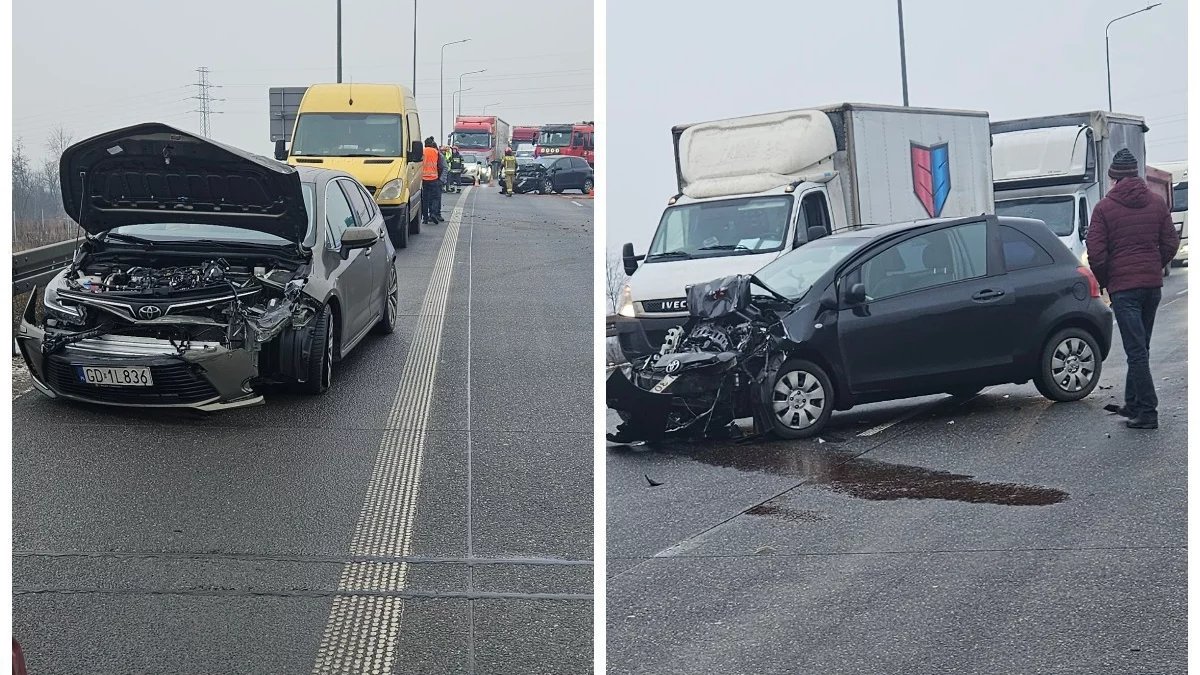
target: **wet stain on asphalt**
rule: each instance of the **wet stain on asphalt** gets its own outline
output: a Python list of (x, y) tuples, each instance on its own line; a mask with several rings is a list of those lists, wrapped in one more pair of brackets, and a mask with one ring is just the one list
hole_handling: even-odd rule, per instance
[[(907, 499), (928, 499), (1012, 506), (1043, 506), (1059, 503), (1068, 498), (1068, 493), (1054, 488), (1023, 484), (986, 482), (970, 476), (916, 466), (896, 464), (858, 457), (824, 449), (800, 447), (788, 444), (766, 444), (755, 447), (730, 448), (725, 447), (677, 445), (670, 448), (670, 453), (686, 457), (714, 466), (805, 478), (809, 484), (844, 495), (875, 501)], [(768, 503), (755, 508), (766, 508), (760, 515), (786, 516)]]
[(828, 516), (817, 511), (793, 509), (779, 503), (775, 499), (754, 507), (745, 513), (752, 515), (776, 517), (791, 522), (819, 522), (826, 520)]

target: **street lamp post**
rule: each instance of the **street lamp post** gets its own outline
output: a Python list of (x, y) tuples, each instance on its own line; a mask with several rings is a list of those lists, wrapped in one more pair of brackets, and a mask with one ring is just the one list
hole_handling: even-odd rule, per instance
[(497, 103), (493, 103), (487, 104), (483, 107), (483, 115), (486, 115), (488, 106), (489, 107), (495, 106), (500, 104), (498, 101)]
[(416, 94), (417, 68), (417, 11), (418, 5), (417, 0), (413, 0), (413, 13), (414, 17), (413, 34), (413, 69), (412, 78), (413, 82), (412, 87), (412, 92), (415, 100)]
[(903, 0), (897, 0), (898, 10), (900, 57), (902, 79), (903, 105), (907, 108), (909, 105), (906, 63), (906, 55), (904, 33), (903, 6)]
[(452, 93), (452, 116), (456, 114), (455, 111), (455, 97), (459, 97), (458, 100), (458, 113), (461, 114), (461, 93), (465, 91), (469, 91), (474, 88), (467, 88), (465, 89), (459, 89)]
[(445, 140), (444, 129), (444, 50), (446, 46), (468, 42), (470, 39), (463, 39), (457, 41), (446, 43), (441, 46), (441, 55), (439, 75), (439, 139)]
[(341, 0), (337, 0), (336, 6), (337, 50), (337, 83), (342, 83), (342, 4)]
[[(465, 75), (483, 73), (481, 72), (486, 72), (486, 69), (481, 69), (481, 70), (465, 72), (460, 74), (459, 81), (459, 92), (465, 91), (462, 87), (462, 79)], [(459, 103), (459, 114), (461, 114), (462, 99), (460, 94)]]
[(1108, 111), (1112, 112), (1113, 108), (1112, 99), (1111, 74), (1111, 67), (1109, 45), (1109, 29), (1114, 22), (1118, 21), (1152, 9), (1160, 5), (1162, 3), (1155, 3), (1144, 8), (1116, 18), (1106, 24), (1106, 32), (1105, 36), (1106, 46), (1106, 68), (1108, 96)]

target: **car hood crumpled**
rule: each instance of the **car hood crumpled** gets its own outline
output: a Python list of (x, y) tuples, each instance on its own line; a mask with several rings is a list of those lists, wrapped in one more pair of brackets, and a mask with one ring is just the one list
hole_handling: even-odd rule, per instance
[(61, 190), (65, 212), (89, 234), (98, 234), (123, 225), (175, 222), (224, 225), (258, 231), (299, 243), (304, 240), (309, 224), (297, 169), (160, 123), (145, 123), (97, 135), (66, 148), (60, 162)]

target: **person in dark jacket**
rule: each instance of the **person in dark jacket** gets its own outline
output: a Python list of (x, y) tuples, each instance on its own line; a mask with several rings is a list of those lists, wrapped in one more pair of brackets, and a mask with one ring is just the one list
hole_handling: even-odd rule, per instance
[(1108, 291), (1127, 360), (1124, 406), (1105, 406), (1108, 410), (1126, 417), (1128, 427), (1138, 429), (1155, 429), (1158, 425), (1157, 406), (1158, 402), (1149, 365), (1149, 346), (1155, 315), (1161, 299), (1163, 269), (1174, 257), (1180, 244), (1180, 238), (1173, 225), (1169, 208), (1161, 197), (1150, 192), (1144, 180), (1140, 178), (1138, 162), (1129, 150), (1123, 148), (1115, 156), (1108, 173), (1115, 184), (1093, 210), (1087, 236), (1087, 255), (1089, 264), (1100, 285)]

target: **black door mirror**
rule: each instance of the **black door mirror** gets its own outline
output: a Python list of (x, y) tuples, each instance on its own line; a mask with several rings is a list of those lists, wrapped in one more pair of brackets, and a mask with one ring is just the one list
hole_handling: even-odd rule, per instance
[(341, 241), (341, 257), (346, 260), (351, 250), (370, 248), (378, 241), (379, 237), (378, 232), (371, 228), (365, 227), (348, 227), (343, 233)]
[(632, 276), (638, 267), (638, 261), (644, 258), (644, 256), (635, 256), (632, 242), (628, 242), (623, 245), (622, 252), (622, 258), (625, 272), (627, 276)]
[(279, 161), (286, 161), (288, 154), (286, 140), (280, 139), (275, 142), (274, 158)]
[(407, 159), (411, 162), (418, 162), (423, 161), (424, 147), (420, 141), (413, 141), (411, 144), (409, 155)]
[(828, 235), (828, 231), (824, 226), (817, 225), (807, 227), (807, 238), (809, 242), (811, 242), (824, 237)]
[(856, 305), (864, 303), (867, 297), (865, 287), (862, 283), (855, 283), (844, 293), (844, 300), (847, 305)]

